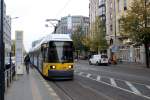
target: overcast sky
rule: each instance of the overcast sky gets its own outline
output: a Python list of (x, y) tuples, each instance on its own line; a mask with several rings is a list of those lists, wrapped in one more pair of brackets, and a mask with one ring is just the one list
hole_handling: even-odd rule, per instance
[(45, 20), (48, 18), (55, 19), (59, 19), (64, 16), (73, 15), (79, 15), (88, 16), (89, 14), (89, 0), (5, 0), (6, 6), (6, 11), (8, 16), (9, 14), (12, 18), (16, 17), (20, 17), (17, 19), (13, 19), (12, 22), (12, 37), (14, 40), (15, 36), (15, 30), (23, 30), (24, 32), (24, 41), (25, 49), (28, 51), (31, 47), (31, 45), (32, 41), (36, 40), (44, 36), (45, 36), (53, 31), (53, 27), (46, 28), (45, 25), (46, 24)]

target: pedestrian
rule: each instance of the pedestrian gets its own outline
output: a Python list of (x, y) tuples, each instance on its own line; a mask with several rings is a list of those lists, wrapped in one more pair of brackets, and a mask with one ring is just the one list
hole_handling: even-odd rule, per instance
[(27, 54), (25, 58), (24, 57), (24, 62), (26, 67), (26, 71), (28, 75), (29, 74), (29, 70), (30, 62), (30, 58), (28, 54)]

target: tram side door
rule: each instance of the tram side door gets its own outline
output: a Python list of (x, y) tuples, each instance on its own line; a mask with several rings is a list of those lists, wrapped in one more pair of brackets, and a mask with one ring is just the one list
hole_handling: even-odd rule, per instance
[(47, 53), (48, 45), (49, 44), (46, 43), (42, 44), (41, 49), (42, 56), (41, 67), (42, 70), (41, 70), (43, 73), (43, 66), (46, 61), (47, 57)]

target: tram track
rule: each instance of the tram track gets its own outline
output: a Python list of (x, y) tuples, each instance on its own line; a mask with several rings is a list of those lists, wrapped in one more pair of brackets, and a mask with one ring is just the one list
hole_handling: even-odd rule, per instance
[(63, 92), (64, 97), (65, 95), (65, 100), (67, 99), (68, 100), (74, 100), (76, 99), (72, 99), (74, 98), (70, 95), (69, 94), (67, 91), (68, 90), (65, 90), (61, 85), (60, 86), (58, 82), (52, 81), (54, 82), (52, 82), (54, 86), (55, 84), (55, 87), (61, 91), (61, 96)]
[(76, 80), (72, 81), (54, 81), (48, 82), (50, 86), (51, 85), (52, 86), (58, 96), (61, 97), (61, 100), (87, 100), (88, 97), (88, 100), (99, 100), (100, 97), (101, 99), (102, 100), (111, 100), (113, 99), (109, 99), (105, 97), (101, 94), (96, 91), (92, 91), (95, 89), (88, 88), (86, 87), (90, 87), (88, 85), (84, 84), (78, 80), (78, 77), (76, 77)]

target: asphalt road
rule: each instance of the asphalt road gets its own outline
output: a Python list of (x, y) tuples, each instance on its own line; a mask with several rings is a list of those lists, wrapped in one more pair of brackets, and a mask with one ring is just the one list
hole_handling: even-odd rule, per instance
[(145, 68), (136, 68), (136, 66), (101, 66), (89, 65), (87, 61), (80, 61), (75, 63), (75, 75), (74, 80), (62, 81), (47, 81), (48, 83), (55, 91), (61, 99), (62, 100), (150, 100), (150, 70)]

